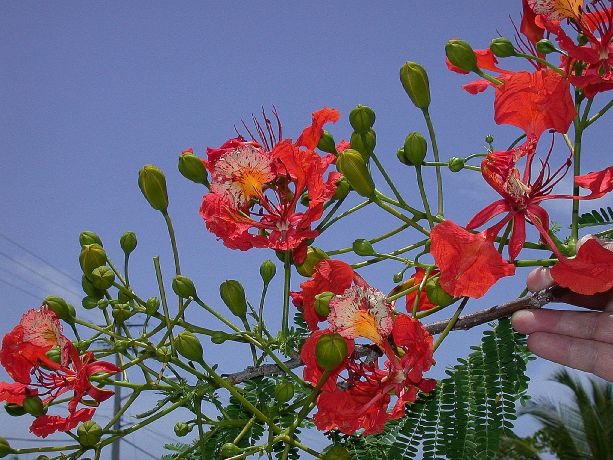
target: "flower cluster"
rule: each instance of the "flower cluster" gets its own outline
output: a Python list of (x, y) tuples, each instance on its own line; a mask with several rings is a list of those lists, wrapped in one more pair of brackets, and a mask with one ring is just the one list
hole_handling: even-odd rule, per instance
[[(435, 380), (423, 378), (423, 374), (434, 364), (432, 337), (418, 320), (407, 315), (395, 312), (383, 293), (371, 287), (344, 262), (332, 260), (324, 260), (317, 265), (312, 279), (301, 284), (302, 292), (294, 294), (294, 302), (302, 307), (305, 317), (313, 318), (313, 297), (319, 293), (327, 291), (335, 294), (329, 301), (330, 314), (325, 318), (319, 317), (308, 325), (315, 331), (306, 340), (301, 351), (301, 359), (305, 365), (304, 378), (316, 386), (324, 372), (317, 363), (316, 344), (324, 334), (338, 333), (347, 344), (348, 353), (346, 358), (330, 373), (317, 400), (318, 411), (314, 416), (315, 425), (321, 430), (337, 429), (346, 434), (351, 434), (362, 429), (365, 435), (382, 431), (386, 421), (403, 417), (406, 403), (415, 401), (418, 391), (431, 392), (435, 386)], [(355, 350), (356, 339), (366, 339), (375, 350), (386, 359), (382, 368), (377, 359), (364, 359)], [(328, 324), (326, 329), (316, 329), (317, 322), (327, 319)]]
[[(92, 419), (95, 409), (91, 407), (78, 409), (79, 403), (85, 403), (89, 406), (96, 405), (113, 395), (113, 391), (100, 389), (92, 385), (89, 377), (99, 373), (114, 374), (120, 371), (114, 364), (95, 360), (93, 353), (89, 352), (80, 355), (73, 343), (63, 335), (61, 326), (55, 313), (42, 306), (39, 310), (30, 310), (23, 315), (19, 324), (3, 338), (0, 353), (0, 362), (10, 377), (14, 378), (14, 383), (0, 382), (0, 400), (21, 406), (25, 404), (26, 398), (40, 398), (43, 405), (47, 406), (60, 396), (72, 390), (73, 395), (68, 404), (69, 415), (65, 417), (55, 415), (37, 414), (29, 430), (37, 436), (44, 437), (57, 431), (68, 431), (74, 428), (81, 422)], [(85, 401), (86, 395), (93, 399)]]
[[(478, 68), (498, 72), (496, 77), (469, 83), (463, 87), (473, 94), (483, 91), (490, 86), (495, 87), (494, 115), (496, 123), (516, 126), (526, 134), (524, 143), (507, 151), (491, 151), (482, 161), (481, 170), (484, 180), (502, 197), (480, 211), (463, 227), (447, 220), (437, 225), (431, 233), (432, 254), (441, 272), (440, 283), (445, 290), (455, 296), (481, 297), (502, 277), (513, 275), (516, 269), (513, 263), (526, 243), (526, 223), (532, 224), (560, 262), (551, 273), (557, 283), (578, 292), (591, 294), (605, 291), (611, 287), (611, 280), (603, 274), (613, 263), (613, 253), (595, 248), (597, 243), (582, 248), (576, 258), (566, 258), (549, 233), (549, 215), (540, 204), (549, 199), (571, 199), (580, 200), (600, 198), (613, 189), (613, 166), (575, 178), (575, 185), (590, 191), (584, 196), (553, 194), (553, 189), (563, 178), (572, 164), (571, 157), (567, 158), (558, 166), (550, 166), (552, 144), (537, 174), (533, 174), (537, 145), (543, 133), (548, 130), (566, 134), (577, 113), (570, 92), (572, 86), (591, 99), (596, 93), (611, 89), (613, 14), (603, 1), (593, 1), (590, 6), (574, 1), (562, 2), (525, 0), (521, 30), (526, 38), (518, 37), (517, 43), (537, 55), (536, 44), (546, 31), (555, 35), (563, 54), (559, 68), (545, 65), (542, 59), (530, 60), (537, 69), (533, 72), (504, 70), (498, 67), (498, 62), (491, 50), (474, 50)], [(495, 239), (507, 224), (511, 229), (508, 251), (510, 262), (506, 261), (494, 246)], [(575, 44), (560, 26), (564, 18), (585, 37), (585, 44)], [(500, 221), (479, 233), (471, 232), (500, 215)], [(449, 69), (461, 73), (466, 73), (448, 61)], [(594, 263), (589, 267), (580, 261), (587, 258)], [(591, 277), (589, 284), (580, 281), (583, 276)], [(519, 161), (525, 162), (522, 172), (518, 167)]]
[[(205, 165), (211, 176), (210, 192), (204, 196), (200, 212), (209, 230), (222, 239), (228, 248), (245, 250), (254, 247), (263, 247), (284, 251), (305, 249), (305, 241), (316, 237), (318, 232), (310, 227), (312, 223), (321, 217), (325, 204), (334, 194), (340, 173), (331, 172), (325, 181), (323, 176), (328, 168), (336, 159), (334, 155), (319, 156), (314, 150), (322, 134), (324, 123), (338, 121), (339, 113), (333, 109), (325, 108), (313, 114), (311, 127), (306, 127), (296, 142), (282, 138), (281, 126), (277, 118), (278, 134), (273, 133), (271, 121), (265, 117), (266, 134), (260, 124), (256, 123), (260, 140), (246, 140), (241, 136), (228, 140), (220, 148), (209, 148)], [(308, 204), (303, 212), (297, 209), (304, 191), (308, 193)]]

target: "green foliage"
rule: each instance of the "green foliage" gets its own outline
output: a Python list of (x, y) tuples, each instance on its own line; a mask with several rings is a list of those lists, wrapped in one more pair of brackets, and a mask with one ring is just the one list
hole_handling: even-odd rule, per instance
[(613, 224), (613, 209), (610, 207), (605, 208), (600, 208), (600, 210), (594, 210), (590, 212), (580, 215), (578, 220), (579, 228)]
[(435, 391), (429, 394), (420, 394), (416, 402), (407, 407), (407, 416), (400, 420), (387, 423), (385, 433), (364, 438), (356, 436), (349, 438), (347, 443), (355, 459), (375, 460), (380, 458), (397, 459), (464, 459), (495, 458), (502, 435), (510, 435), (516, 415), (515, 405), (518, 400), (523, 403), (528, 397), (526, 393), (528, 382), (526, 374), (526, 364), (530, 356), (525, 343), (525, 337), (513, 332), (509, 319), (503, 319), (492, 329), (484, 332), (480, 346), (472, 348), (472, 352), (467, 359), (458, 359), (458, 364), (447, 370), (448, 377), (439, 382)]

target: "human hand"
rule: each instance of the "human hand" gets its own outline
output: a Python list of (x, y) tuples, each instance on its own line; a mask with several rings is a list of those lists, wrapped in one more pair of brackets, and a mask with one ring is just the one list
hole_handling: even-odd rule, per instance
[[(599, 311), (564, 311), (543, 309), (533, 310), (522, 310), (515, 313), (512, 318), (513, 327), (520, 333), (528, 334), (528, 347), (535, 354), (549, 360), (571, 367), (593, 373), (609, 381), (613, 381), (613, 289), (606, 292), (588, 296), (572, 293), (560, 297), (559, 301)], [(528, 275), (527, 284), (528, 289), (533, 292), (539, 291), (555, 284), (547, 268), (540, 268), (533, 271)]]

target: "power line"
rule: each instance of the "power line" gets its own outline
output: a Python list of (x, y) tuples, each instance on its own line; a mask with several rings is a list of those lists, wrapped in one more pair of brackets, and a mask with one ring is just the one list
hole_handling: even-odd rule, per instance
[(80, 296), (80, 293), (71, 289), (61, 285), (51, 278), (33, 269), (27, 265), (11, 256), (1, 251), (0, 250), (0, 254), (18, 265), (31, 272), (43, 279), (64, 290), (72, 293), (77, 296)]
[(39, 302), (42, 300), (40, 296), (34, 294), (14, 284), (0, 277), (0, 282), (2, 282), (9, 286), (14, 288), (25, 294), (26, 294), (39, 300)]
[(134, 443), (130, 441), (124, 437), (123, 437), (119, 439), (142, 453), (155, 460), (157, 460), (157, 457), (156, 457)]
[(16, 241), (12, 239), (6, 235), (0, 232), (0, 237), (1, 237), (23, 250), (32, 256), (43, 262), (52, 268), (61, 273), (68, 278), (78, 283), (81, 282), (70, 275), (70, 274), (52, 264)]

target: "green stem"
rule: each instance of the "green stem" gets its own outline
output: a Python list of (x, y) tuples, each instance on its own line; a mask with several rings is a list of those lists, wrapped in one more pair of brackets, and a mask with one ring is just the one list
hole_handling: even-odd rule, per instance
[(564, 76), (564, 71), (558, 67), (557, 67), (546, 60), (537, 56), (535, 56), (528, 54), (520, 53), (516, 53), (515, 56), (519, 57), (528, 58), (528, 59), (536, 61), (546, 66), (561, 75)]
[(603, 108), (588, 120), (587, 121), (584, 127), (588, 127), (602, 116), (612, 107), (613, 107), (613, 99), (607, 103)]
[(418, 287), (418, 291), (414, 300), (412, 308), (412, 317), (416, 317), (419, 305), (421, 294), (428, 280), (430, 274), (434, 267), (428, 267), (425, 271), (424, 276), (420, 283)]
[(258, 333), (261, 340), (262, 337), (263, 330), (264, 328), (263, 313), (265, 301), (265, 299), (267, 292), (269, 284), (265, 282), (263, 288), (262, 292), (259, 306), (258, 323)]
[(373, 201), (376, 205), (385, 210), (396, 217), (427, 236), (429, 236), (429, 231), (424, 228), (403, 214), (398, 211), (387, 204), (376, 195), (374, 196)]
[(332, 219), (325, 225), (321, 225), (316, 228), (321, 233), (331, 226), (336, 222), (341, 219), (357, 211), (362, 208), (371, 203), (371, 200), (367, 200), (363, 202), (342, 213), (336, 217)]
[(507, 149), (507, 150), (511, 150), (513, 148), (522, 140), (528, 136), (525, 134), (523, 134), (518, 137), (511, 143)]
[(425, 189), (421, 170), (421, 166), (417, 165), (415, 168), (417, 177), (417, 181), (420, 194), (424, 207), (429, 225), (430, 229), (432, 229), (434, 225), (432, 218), (432, 216)]
[[(379, 242), (393, 236), (409, 227), (408, 223), (403, 225), (378, 237), (368, 240), (372, 244)], [(329, 256), (341, 254), (354, 251), (352, 247), (348, 247), (342, 249), (330, 251), (325, 251)]]
[[(389, 253), (391, 255), (396, 255), (405, 253), (417, 248), (425, 245), (430, 239), (425, 239), (413, 244), (396, 250)], [(384, 258), (372, 258), (372, 259), (354, 264), (350, 265), (355, 269), (363, 268), (363, 267), (377, 263), (386, 259)]]
[(282, 332), (283, 340), (287, 340), (289, 329), (289, 296), (290, 292), (291, 272), (291, 251), (286, 251), (284, 255), (284, 296), (283, 300), (282, 321)]
[(513, 261), (514, 265), (518, 267), (538, 267), (542, 266), (544, 267), (553, 266), (560, 261), (557, 259), (541, 259), (539, 260), (517, 260)]
[(175, 271), (176, 275), (180, 275), (181, 273), (179, 258), (179, 255), (176, 242), (175, 234), (171, 218), (165, 210), (162, 213), (166, 223), (169, 236), (170, 237), (173, 254), (175, 267)]
[(163, 307), (164, 317), (166, 324), (167, 329), (169, 332), (169, 337), (172, 349), (174, 350), (174, 337), (172, 333), (171, 321), (163, 281), (159, 260), (159, 256), (156, 256), (153, 258), (155, 271), (160, 294), (161, 302)]
[(325, 226), (325, 225), (332, 217), (337, 211), (340, 207), (344, 201), (346, 197), (343, 197), (336, 202), (332, 208), (322, 220), (321, 220), (316, 229), (318, 231)]
[[(572, 196), (579, 196), (579, 187), (575, 182), (576, 177), (581, 175), (581, 164), (580, 166), (582, 137), (584, 126), (575, 118), (575, 137), (573, 151), (574, 158), (573, 163), (573, 181)], [(572, 212), (571, 235), (571, 240), (574, 244), (578, 241), (579, 219), (579, 200), (575, 198), (572, 201)], [(577, 113), (579, 113), (579, 106), (580, 102), (576, 102), (577, 109)]]
[(383, 176), (386, 182), (402, 207), (416, 214), (421, 213), (415, 209), (410, 207), (406, 202), (389, 176), (387, 172), (377, 157), (373, 152), (371, 156), (375, 164)]
[(484, 72), (481, 69), (477, 68), (474, 72), (478, 75), (492, 83), (497, 86), (502, 84), (503, 82)]
[[(436, 139), (436, 135), (431, 119), (428, 108), (424, 108), (426, 109), (422, 109), (423, 114), (427, 127), (433, 151), (435, 160), (436, 163), (440, 162), (439, 152)], [(443, 208), (443, 188), (441, 170), (441, 166), (436, 166), (436, 175), (438, 195), (438, 209), (437, 214), (440, 218), (444, 215)]]
[(462, 311), (466, 305), (470, 297), (464, 297), (453, 316), (450, 319), (445, 328), (441, 333), (437, 339), (436, 343), (434, 345), (434, 350), (437, 349), (448, 334), (453, 328), (459, 317)]

